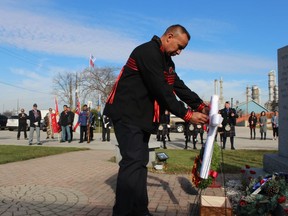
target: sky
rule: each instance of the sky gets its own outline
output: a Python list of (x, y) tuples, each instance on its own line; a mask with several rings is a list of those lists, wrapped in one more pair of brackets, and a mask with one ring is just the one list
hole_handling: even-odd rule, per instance
[(245, 0), (241, 1), (221, 0), (217, 1), (211, 0), (198, 1), (194, 0), (171, 1), (171, 0), (122, 1), (112, 0), (80, 0), (71, 1), (63, 0), (0, 0), (0, 88), (1, 96), (0, 113), (7, 111), (17, 111), (17, 108), (31, 109), (33, 104), (37, 103), (39, 109), (54, 108), (53, 77), (60, 72), (80, 72), (89, 66), (89, 60), (91, 53), (95, 58), (95, 66), (100, 67), (122, 67), (135, 47), (150, 40), (155, 35), (161, 36), (168, 26), (175, 24), (181, 24), (189, 31), (191, 38), (188, 45), (179, 56), (172, 57), (176, 67), (176, 72), (189, 88), (194, 91), (202, 98), (209, 101), (214, 92), (214, 79), (223, 80), (223, 93), (224, 99), (242, 102), (246, 101), (246, 87), (255, 85), (260, 88), (260, 98), (263, 105), (268, 99), (268, 73), (274, 69), (277, 81), (277, 49), (288, 45), (288, 0), (282, 0), (271, 1), (265, 0)]

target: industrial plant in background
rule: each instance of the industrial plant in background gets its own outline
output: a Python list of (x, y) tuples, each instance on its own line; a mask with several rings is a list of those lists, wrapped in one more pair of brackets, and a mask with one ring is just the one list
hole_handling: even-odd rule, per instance
[[(237, 100), (235, 104), (233, 104), (233, 98), (231, 98), (231, 106), (234, 106), (241, 116), (243, 114), (248, 114), (252, 112), (253, 111), (257, 113), (263, 111), (267, 112), (271, 111), (278, 110), (278, 85), (276, 85), (275, 71), (271, 70), (268, 74), (268, 85), (269, 97), (268, 101), (264, 103), (264, 106), (260, 105), (262, 104), (261, 99), (261, 90), (257, 85), (247, 86), (246, 89), (246, 101), (239, 103)], [(215, 79), (214, 82), (214, 94), (220, 95), (219, 96), (219, 107), (222, 107), (224, 103), (223, 90), (223, 81), (221, 77), (220, 80)]]
[(271, 111), (278, 110), (278, 102), (279, 98), (278, 93), (278, 85), (276, 85), (275, 71), (273, 70), (268, 73), (268, 80), (269, 96), (269, 100), (265, 103), (265, 107)]

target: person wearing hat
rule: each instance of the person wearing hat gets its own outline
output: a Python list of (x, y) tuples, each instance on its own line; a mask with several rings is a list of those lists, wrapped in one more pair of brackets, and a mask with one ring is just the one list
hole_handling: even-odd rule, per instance
[(230, 138), (231, 148), (231, 150), (235, 150), (234, 143), (235, 132), (236, 118), (238, 118), (238, 114), (237, 114), (235, 109), (230, 107), (230, 105), (229, 101), (226, 101), (225, 103), (225, 107), (219, 111), (221, 115), (223, 118), (222, 125), (223, 135), (222, 140), (223, 138), (223, 144), (222, 149), (225, 149), (226, 145), (226, 141), (228, 137)]
[(33, 109), (29, 111), (30, 128), (29, 139), (29, 145), (32, 145), (34, 133), (35, 129), (36, 131), (37, 139), (37, 143), (38, 145), (42, 145), (42, 143), (40, 141), (40, 128), (41, 118), (41, 114), (40, 110), (37, 109), (37, 105), (36, 102), (33, 106)]

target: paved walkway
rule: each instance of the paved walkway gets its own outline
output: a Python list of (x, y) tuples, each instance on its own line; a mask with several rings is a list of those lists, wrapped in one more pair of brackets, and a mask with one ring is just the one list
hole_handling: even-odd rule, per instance
[[(65, 146), (88, 147), (92, 150), (75, 152), (0, 165), (0, 216), (48, 215), (55, 216), (69, 215), (78, 216), (82, 215), (93, 216), (107, 216), (112, 215), (112, 208), (114, 201), (116, 180), (118, 165), (108, 161), (111, 157), (115, 156), (115, 138), (112, 134), (112, 142), (100, 142), (100, 134), (95, 134), (95, 140), (88, 144), (79, 144), (77, 139), (71, 143), (60, 143), (56, 140), (43, 140), (43, 146)], [(148, 192), (150, 201), (149, 208), (152, 213), (158, 216), (175, 216), (198, 215), (197, 200), (197, 190), (191, 185), (191, 175), (169, 175), (149, 172), (148, 177)], [(237, 128), (236, 148), (248, 148), (277, 149), (278, 146), (277, 141), (270, 139), (264, 141), (247, 139), (248, 128)], [(16, 140), (16, 132), (4, 131), (0, 131), (0, 144), (15, 145), (29, 145), (27, 140)], [(184, 134), (171, 133), (172, 142), (167, 144), (168, 148), (184, 148)], [(223, 192), (221, 188), (203, 190), (202, 194), (211, 195), (218, 195), (222, 196)], [(151, 142), (156, 142), (155, 137), (151, 137)], [(43, 131), (41, 136), (46, 137)], [(75, 133), (74, 137), (79, 137)]]

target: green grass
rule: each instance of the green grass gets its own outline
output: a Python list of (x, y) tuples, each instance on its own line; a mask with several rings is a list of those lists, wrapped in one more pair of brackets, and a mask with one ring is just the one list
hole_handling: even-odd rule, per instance
[[(258, 168), (263, 167), (263, 154), (274, 154), (279, 151), (273, 150), (237, 150), (233, 151), (229, 150), (225, 150), (223, 153), (223, 162), (222, 159), (222, 152), (221, 155), (220, 161), (222, 165), (222, 169), (224, 173), (240, 173), (240, 171), (245, 165), (249, 165), (251, 167)], [(165, 171), (167, 173), (191, 173), (192, 167), (193, 166), (195, 157), (199, 154), (200, 150), (178, 150), (166, 149), (162, 149), (155, 152), (164, 152), (170, 157), (167, 160)]]
[(27, 160), (35, 158), (43, 157), (53, 155), (76, 151), (88, 150), (88, 148), (84, 148), (66, 147), (55, 147), (35, 146), (22, 146), (0, 145), (0, 164), (2, 164), (19, 161)]
[[(88, 148), (62, 147), (31, 146), (22, 146), (0, 145), (0, 164), (10, 163), (11, 162), (27, 160), (35, 158), (42, 157), (69, 152), (85, 150), (88, 150)], [(263, 166), (263, 154), (274, 154), (279, 151), (273, 150), (239, 150), (233, 151), (229, 150), (225, 150), (223, 153), (223, 162), (222, 159), (222, 154), (220, 160), (223, 165), (222, 167), (224, 173), (239, 173), (241, 168), (248, 164), (251, 167), (259, 168)], [(188, 150), (162, 149), (155, 152), (165, 152), (169, 157), (166, 165), (165, 172), (171, 174), (187, 173), (191, 173), (192, 167), (193, 166), (195, 157), (199, 154), (200, 150)], [(150, 169), (151, 172), (155, 170)]]

